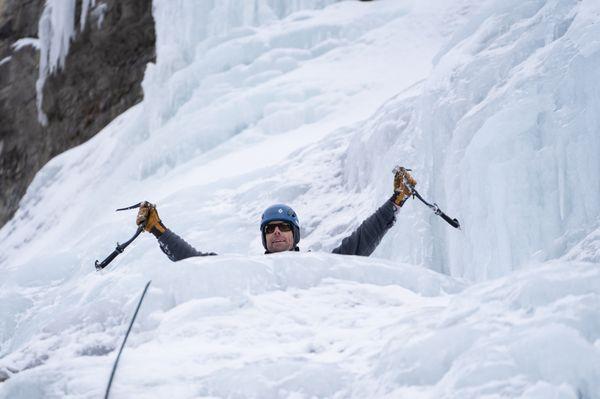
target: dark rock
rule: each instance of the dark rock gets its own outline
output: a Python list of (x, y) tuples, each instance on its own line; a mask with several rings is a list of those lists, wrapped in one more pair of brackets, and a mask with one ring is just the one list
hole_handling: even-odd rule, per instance
[[(37, 116), (35, 83), (38, 77), (39, 53), (31, 47), (24, 47), (16, 52), (10, 47), (18, 38), (37, 37), (38, 20), (43, 10), (45, 0), (0, 0), (0, 62), (7, 57), (12, 57), (0, 67), (0, 227), (13, 216), (26, 189), (39, 169), (53, 157), (88, 140), (117, 116), (140, 101), (143, 95), (141, 84), (147, 63), (155, 61), (155, 34), (151, 0), (106, 0), (96, 4), (106, 4), (104, 18), (101, 27), (93, 15), (88, 16), (85, 30), (78, 33), (71, 45), (64, 69), (48, 77), (44, 87), (44, 98), (42, 107), (48, 118), (48, 126), (40, 126)], [(76, 21), (79, 21), (80, 1), (77, 1)]]

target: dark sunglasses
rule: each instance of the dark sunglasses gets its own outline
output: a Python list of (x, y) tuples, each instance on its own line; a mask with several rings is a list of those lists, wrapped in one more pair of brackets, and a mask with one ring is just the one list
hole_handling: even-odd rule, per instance
[(265, 234), (272, 234), (277, 226), (281, 232), (288, 232), (292, 230), (292, 226), (288, 223), (283, 222), (281, 223), (277, 223), (269, 224), (265, 225), (264, 230)]

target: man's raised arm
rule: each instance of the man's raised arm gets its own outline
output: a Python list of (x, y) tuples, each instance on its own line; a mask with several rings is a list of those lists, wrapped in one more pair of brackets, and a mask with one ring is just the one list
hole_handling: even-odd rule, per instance
[(384, 203), (377, 211), (370, 216), (349, 236), (343, 239), (341, 245), (334, 249), (331, 253), (350, 255), (368, 256), (373, 253), (387, 232), (393, 225), (395, 221), (395, 214), (412, 194), (412, 189), (417, 183), (407, 170), (401, 167), (396, 171), (394, 179), (394, 193), (391, 198)]
[(141, 204), (136, 220), (138, 225), (145, 223), (144, 229), (154, 235), (158, 240), (160, 248), (168, 257), (172, 261), (176, 261), (197, 256), (209, 256), (218, 254), (212, 252), (206, 253), (197, 250), (192, 246), (176, 234), (164, 226), (157, 212), (156, 206), (146, 201)]

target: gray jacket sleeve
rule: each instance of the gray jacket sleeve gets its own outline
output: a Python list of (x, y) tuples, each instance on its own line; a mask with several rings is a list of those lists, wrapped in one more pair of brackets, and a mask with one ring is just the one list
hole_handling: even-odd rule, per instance
[(388, 200), (374, 213), (370, 216), (349, 236), (343, 239), (341, 245), (334, 249), (332, 253), (338, 254), (368, 256), (375, 250), (386, 233), (393, 225), (395, 221), (395, 216), (396, 208), (394, 204)]
[(161, 249), (168, 257), (173, 262), (191, 257), (202, 256), (209, 256), (216, 255), (218, 254), (210, 252), (208, 253), (204, 253), (197, 250), (176, 234), (171, 231), (168, 228), (158, 239), (159, 245)]

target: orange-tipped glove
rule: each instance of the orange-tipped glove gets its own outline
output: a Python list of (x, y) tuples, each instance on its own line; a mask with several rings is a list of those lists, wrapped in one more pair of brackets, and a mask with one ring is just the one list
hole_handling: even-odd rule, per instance
[(137, 215), (136, 222), (137, 225), (144, 225), (144, 230), (150, 232), (158, 238), (166, 231), (166, 227), (164, 225), (161, 221), (157, 211), (155, 205), (145, 201), (141, 203), (140, 208)]
[(417, 183), (415, 179), (411, 175), (408, 170), (403, 167), (396, 167), (394, 170), (394, 193), (391, 199), (394, 204), (398, 206), (402, 206), (407, 199), (412, 195), (412, 189)]

